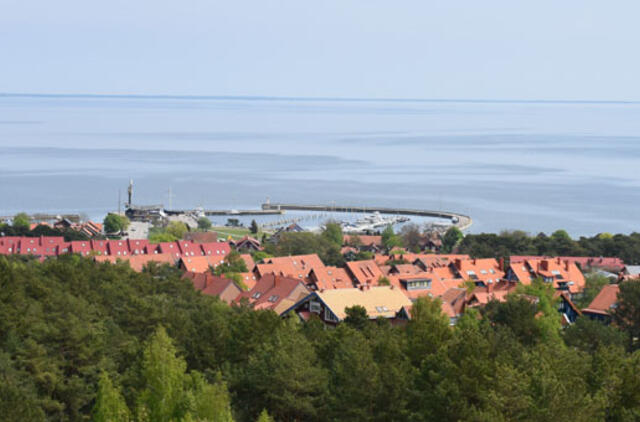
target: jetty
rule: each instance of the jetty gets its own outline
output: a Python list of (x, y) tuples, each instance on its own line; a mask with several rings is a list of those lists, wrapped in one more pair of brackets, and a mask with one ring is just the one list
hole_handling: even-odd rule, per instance
[(296, 204), (274, 203), (267, 202), (262, 204), (262, 210), (269, 211), (306, 211), (329, 212), (362, 213), (374, 213), (400, 215), (408, 215), (439, 218), (451, 220), (451, 225), (463, 231), (469, 229), (473, 222), (470, 216), (453, 212), (402, 208), (358, 206), (330, 205), (306, 205)]

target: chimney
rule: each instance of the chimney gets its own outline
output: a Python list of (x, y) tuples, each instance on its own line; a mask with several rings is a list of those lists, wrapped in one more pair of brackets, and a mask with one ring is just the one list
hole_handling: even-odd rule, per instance
[(569, 260), (565, 260), (565, 270), (568, 271), (569, 271), (570, 264)]
[(499, 267), (500, 271), (505, 272), (505, 264), (504, 257), (501, 257), (499, 261)]
[(487, 285), (487, 293), (492, 293), (493, 291), (493, 281), (489, 280), (491, 281), (488, 281), (486, 285)]
[(455, 267), (459, 270), (461, 269), (462, 264), (462, 260), (460, 258), (456, 258), (454, 262)]

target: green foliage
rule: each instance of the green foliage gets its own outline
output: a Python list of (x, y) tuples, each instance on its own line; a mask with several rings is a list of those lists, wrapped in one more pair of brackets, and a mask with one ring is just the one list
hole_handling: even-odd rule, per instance
[(258, 263), (263, 260), (271, 257), (273, 256), (268, 253), (263, 251), (256, 251), (252, 253), (252, 257), (254, 261), (254, 262)]
[(629, 344), (632, 349), (636, 349), (640, 348), (638, 340), (640, 337), (640, 281), (628, 281), (620, 284), (619, 289), (617, 306), (614, 311), (612, 317), (617, 326), (621, 328), (629, 336)]
[(103, 225), (105, 233), (120, 233), (125, 231), (128, 227), (130, 223), (126, 216), (110, 213), (104, 218)]
[(259, 422), (275, 422), (274, 420), (269, 414), (266, 409), (263, 409), (258, 418), (256, 421)]
[(378, 285), (383, 286), (388, 286), (391, 284), (389, 279), (385, 276), (381, 276), (378, 280)]
[(259, 227), (256, 221), (254, 220), (252, 220), (250, 226), (250, 233), (255, 234), (257, 234), (259, 230)]
[(119, 388), (115, 387), (107, 373), (103, 372), (100, 377), (98, 384), (98, 390), (95, 404), (93, 410), (93, 422), (126, 422), (132, 419), (125, 401), (120, 392)]
[(321, 259), (326, 265), (341, 266), (344, 264), (344, 258), (340, 252), (341, 247), (331, 242), (324, 235), (307, 232), (289, 232), (282, 234), (276, 245), (268, 244), (266, 248), (266, 252), (275, 256), (283, 256), (309, 254), (318, 254)]
[(374, 258), (374, 254), (373, 252), (365, 251), (359, 251), (355, 256), (355, 260), (357, 261), (366, 260), (370, 260)]
[(631, 233), (630, 235), (616, 234), (612, 236), (604, 236), (582, 237), (577, 240), (568, 239), (564, 231), (557, 232), (553, 236), (548, 236), (542, 233), (532, 237), (521, 231), (514, 231), (497, 234), (469, 234), (465, 236), (458, 246), (458, 252), (470, 255), (479, 258), (496, 258), (514, 255), (566, 256), (620, 257), (627, 264), (640, 264), (640, 233)]
[(585, 274), (585, 280), (586, 284), (581, 296), (577, 299), (574, 302), (577, 307), (581, 309), (585, 308), (592, 302), (595, 297), (601, 290), (604, 286), (610, 283), (609, 279), (605, 276), (597, 274), (591, 273), (593, 274)]
[(214, 275), (219, 275), (235, 273), (244, 273), (249, 271), (247, 267), (245, 262), (238, 251), (232, 250), (226, 258), (224, 262), (216, 267), (214, 271)]
[(230, 421), (233, 415), (240, 421), (270, 420), (297, 421), (461, 421), (634, 420), (640, 412), (640, 351), (625, 351), (635, 326), (636, 282), (621, 283), (621, 301), (627, 326), (602, 325), (583, 317), (562, 332), (549, 284), (536, 282), (510, 297), (506, 303), (489, 305), (481, 319), (476, 309), (467, 309), (452, 327), (438, 300), (422, 298), (414, 302), (408, 324), (393, 326), (385, 321), (370, 322), (361, 308), (348, 310), (347, 322), (327, 330), (317, 318), (303, 324), (295, 317), (283, 319), (273, 312), (229, 305), (195, 291), (176, 269), (168, 266), (152, 266), (142, 273), (135, 273), (125, 264), (96, 263), (76, 255), (43, 262), (1, 256), (0, 263), (0, 420), (23, 421), (147, 420), (204, 421)]
[(173, 242), (179, 239), (175, 237), (175, 236), (167, 232), (162, 229), (158, 229), (154, 230), (150, 230), (148, 236), (149, 242), (155, 244), (165, 242)]
[(29, 229), (31, 222), (30, 218), (26, 213), (22, 212), (17, 214), (13, 217), (12, 222), (13, 227), (18, 229), (23, 228)]
[(455, 226), (451, 226), (445, 233), (442, 239), (442, 251), (445, 253), (451, 253), (458, 244), (464, 237), (463, 233)]
[(327, 222), (324, 226), (322, 232), (322, 236), (329, 242), (335, 245), (339, 248), (342, 246), (344, 237), (341, 225), (336, 222)]
[(362, 330), (366, 328), (369, 322), (369, 318), (366, 310), (363, 306), (355, 305), (351, 307), (345, 308), (345, 312), (346, 316), (344, 320), (345, 324), (353, 328), (358, 330)]
[(565, 342), (568, 346), (577, 348), (586, 352), (592, 353), (602, 347), (611, 347), (611, 346), (623, 348), (627, 345), (624, 333), (614, 326), (610, 325), (606, 325), (601, 322), (584, 317), (579, 317), (575, 323), (564, 330), (563, 337)]
[(166, 228), (166, 232), (171, 235), (178, 239), (182, 239), (189, 230), (186, 224), (182, 222), (178, 221), (173, 221), (168, 224)]
[(396, 235), (391, 225), (389, 225), (382, 231), (381, 236), (382, 244), (386, 250), (391, 250), (397, 247), (403, 247), (402, 237)]
[(207, 217), (203, 216), (198, 219), (197, 224), (199, 229), (205, 231), (209, 230), (212, 226), (212, 224), (210, 220)]

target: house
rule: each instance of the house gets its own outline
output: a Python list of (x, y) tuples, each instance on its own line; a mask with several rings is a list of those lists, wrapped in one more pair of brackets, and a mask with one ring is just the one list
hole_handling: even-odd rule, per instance
[(233, 303), (242, 292), (241, 288), (231, 279), (221, 276), (217, 276), (206, 273), (185, 272), (183, 278), (191, 280), (195, 289), (201, 291), (203, 295), (214, 296), (229, 304)]
[(277, 243), (282, 235), (286, 233), (295, 233), (304, 232), (305, 230), (300, 226), (296, 223), (293, 223), (288, 226), (283, 228), (279, 228), (269, 239), (269, 241), (273, 243)]
[(640, 279), (640, 265), (627, 265), (621, 270), (620, 275), (620, 279), (623, 280)]
[(248, 301), (249, 305), (256, 310), (261, 309), (267, 309), (272, 310), (280, 315), (294, 304), (308, 295), (310, 291), (303, 282), (295, 278), (282, 276), (271, 273), (260, 278), (252, 289), (241, 293), (236, 300), (236, 302)]
[(206, 243), (200, 243), (199, 246), (201, 249), (201, 255), (206, 256), (224, 256), (228, 255), (231, 251), (231, 247), (229, 243), (225, 242), (210, 242)]
[(257, 280), (256, 276), (254, 272), (246, 272), (244, 273), (238, 273), (241, 279), (242, 283), (247, 288), (245, 289), (250, 290), (256, 285), (257, 281)]
[(237, 250), (250, 251), (261, 251), (264, 249), (261, 245), (260, 241), (250, 236), (246, 236), (241, 239), (235, 242), (235, 246)]
[(588, 306), (582, 310), (582, 314), (592, 319), (598, 320), (607, 323), (611, 323), (611, 312), (617, 308), (617, 297), (619, 293), (619, 285), (615, 284), (610, 284), (604, 286), (598, 294)]
[(378, 235), (349, 235), (345, 234), (343, 237), (343, 244), (345, 245), (357, 247), (374, 247), (379, 250), (383, 250), (382, 240), (382, 236)]
[(473, 281), (480, 286), (486, 286), (490, 284), (497, 283), (506, 275), (497, 260), (493, 258), (479, 259), (466, 259), (456, 258), (449, 266), (457, 278)]
[(507, 281), (503, 280), (495, 283), (489, 283), (485, 286), (477, 285), (475, 287), (471, 292), (467, 294), (466, 303), (466, 307), (478, 307), (483, 306), (494, 300), (502, 302), (506, 301), (508, 295), (515, 292), (517, 288), (517, 283)]
[(265, 259), (263, 263), (255, 265), (255, 271), (258, 277), (263, 277), (269, 273), (296, 278), (304, 281), (308, 281), (308, 276), (312, 269), (322, 269), (324, 265), (316, 253), (307, 255), (298, 255), (283, 257), (274, 257)]
[(374, 320), (378, 318), (384, 318), (389, 320), (394, 324), (406, 319), (406, 315), (402, 312), (403, 308), (411, 308), (411, 301), (398, 289), (392, 286), (362, 286), (358, 288), (332, 289), (315, 291), (296, 303), (283, 313), (294, 312), (305, 322), (315, 313), (326, 325), (334, 326), (345, 320), (346, 314), (345, 309), (355, 306), (361, 306), (365, 308), (369, 319)]
[(471, 258), (467, 255), (453, 254), (446, 255), (432, 254), (415, 254), (411, 262), (415, 265), (421, 267), (425, 272), (431, 268), (438, 267), (447, 266), (456, 259), (468, 260)]
[(188, 231), (183, 237), (184, 241), (185, 240), (191, 241), (195, 243), (214, 243), (218, 241), (217, 233), (209, 231), (204, 232), (194, 231)]
[(346, 268), (349, 275), (356, 285), (377, 285), (379, 280), (385, 275), (383, 274), (374, 260), (364, 260), (362, 261), (356, 261), (346, 262)]
[(253, 271), (255, 267), (255, 263), (252, 256), (249, 254), (241, 254), (240, 256), (245, 263), (246, 266), (248, 271)]
[(614, 257), (587, 257), (565, 256), (552, 257), (548, 256), (510, 256), (510, 263), (520, 263), (528, 260), (551, 259), (558, 258), (562, 261), (568, 261), (577, 265), (583, 271), (594, 269), (602, 269), (614, 272), (618, 272), (622, 270), (624, 266), (623, 262), (620, 258)]
[(199, 273), (204, 273), (209, 271), (210, 267), (216, 268), (220, 264), (224, 263), (225, 256), (217, 255), (215, 256), (184, 256), (180, 257), (179, 265), (182, 270)]
[(411, 274), (393, 275), (389, 277), (392, 285), (399, 287), (404, 294), (412, 301), (420, 297), (427, 296), (432, 298), (441, 296), (443, 294), (451, 287), (456, 287), (461, 282), (456, 279), (456, 283), (452, 284), (444, 282), (433, 276), (433, 274), (429, 272), (422, 272)]
[(446, 290), (439, 298), (441, 300), (443, 313), (444, 313), (449, 317), (450, 325), (455, 325), (458, 319), (464, 312), (467, 302), (467, 289), (457, 287), (453, 287)]
[(578, 317), (582, 315), (582, 313), (576, 305), (572, 301), (568, 293), (559, 291), (554, 292), (554, 298), (559, 298), (558, 305), (558, 310), (562, 316), (562, 322), (563, 326), (572, 325)]
[(313, 268), (309, 274), (309, 286), (315, 290), (350, 288), (354, 287), (353, 282), (344, 268), (339, 268), (332, 266), (324, 266), (326, 267)]
[(511, 260), (509, 268), (506, 275), (507, 280), (521, 283), (526, 285), (531, 284), (532, 279), (539, 278), (548, 283), (552, 283), (555, 289), (568, 292), (573, 296), (582, 292), (586, 283), (584, 276), (576, 264), (569, 260), (563, 260), (559, 258), (545, 258), (543, 259), (529, 259), (525, 261), (515, 261)]

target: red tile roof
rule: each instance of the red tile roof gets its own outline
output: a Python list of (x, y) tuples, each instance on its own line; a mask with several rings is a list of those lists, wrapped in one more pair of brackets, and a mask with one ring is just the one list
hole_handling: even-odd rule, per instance
[(608, 315), (615, 306), (617, 302), (617, 298), (619, 291), (619, 285), (615, 284), (608, 285), (605, 285), (602, 289), (589, 305), (587, 308), (583, 309), (583, 313), (590, 313), (604, 315)]
[(374, 260), (365, 260), (363, 261), (357, 261), (347, 262), (346, 265), (348, 271), (351, 277), (357, 284), (362, 285), (368, 284), (373, 285), (378, 285), (379, 279), (383, 277), (383, 274)]

